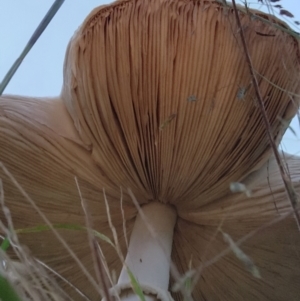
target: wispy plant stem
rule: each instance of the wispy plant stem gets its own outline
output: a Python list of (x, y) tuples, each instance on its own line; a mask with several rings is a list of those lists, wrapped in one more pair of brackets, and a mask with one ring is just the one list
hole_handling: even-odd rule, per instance
[(283, 181), (292, 207), (294, 211), (294, 214), (296, 218), (298, 228), (300, 231), (300, 215), (297, 210), (298, 202), (298, 198), (292, 185), (291, 180), (288, 174), (286, 173), (276, 145), (271, 133), (272, 133), (270, 123), (267, 116), (265, 109), (263, 100), (260, 91), (258, 83), (248, 49), (243, 29), (240, 19), (238, 11), (235, 0), (232, 0), (232, 2), (241, 39), (244, 51), (248, 65), (256, 95), (258, 102), (259, 107), (261, 111), (267, 134), (273, 152), (280, 171), (281, 175)]
[(64, 0), (56, 0), (51, 7), (29, 40), (23, 51), (14, 63), (5, 76), (3, 80), (0, 85), (0, 95), (1, 95), (17, 70), (26, 56), (49, 24), (61, 6), (63, 4)]

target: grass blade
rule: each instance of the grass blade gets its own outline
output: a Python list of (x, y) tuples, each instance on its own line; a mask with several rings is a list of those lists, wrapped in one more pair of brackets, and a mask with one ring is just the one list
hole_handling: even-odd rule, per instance
[[(39, 226), (28, 228), (23, 228), (15, 230), (15, 233), (18, 234), (34, 233), (46, 231), (50, 231), (52, 229), (47, 225), (37, 225)], [(86, 231), (89, 230), (85, 227), (80, 225), (72, 224), (52, 224), (53, 228), (58, 229), (62, 229), (80, 231)], [(91, 229), (92, 234), (96, 237), (106, 242), (112, 246), (114, 247), (114, 245), (112, 241), (105, 235), (95, 230)]]
[(29, 40), (27, 44), (21, 54), (12, 66), (5, 76), (3, 80), (0, 85), (0, 95), (1, 95), (17, 70), (26, 56), (49, 24), (61, 6), (63, 4), (64, 0), (56, 0), (51, 7)]
[(140, 301), (146, 301), (143, 291), (137, 280), (134, 276), (132, 272), (131, 272), (129, 268), (127, 268), (127, 272), (129, 276), (132, 287), (135, 294), (139, 297)]
[(10, 244), (10, 242), (8, 238), (5, 238), (2, 242), (0, 246), (0, 249), (4, 251), (5, 251), (9, 248)]
[(6, 278), (1, 275), (0, 276), (0, 300), (9, 301), (22, 301), (9, 282)]
[(243, 252), (240, 248), (233, 240), (230, 236), (229, 234), (222, 232), (223, 236), (225, 242), (228, 243), (231, 249), (235, 255), (245, 266), (247, 270), (251, 273), (253, 277), (260, 279), (261, 278), (260, 273), (258, 269), (255, 265), (250, 257)]

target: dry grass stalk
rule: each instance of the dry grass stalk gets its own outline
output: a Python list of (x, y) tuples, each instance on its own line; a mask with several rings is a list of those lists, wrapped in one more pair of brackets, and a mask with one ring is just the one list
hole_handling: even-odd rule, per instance
[(244, 30), (242, 26), (235, 0), (232, 0), (232, 2), (234, 9), (241, 39), (242, 40), (243, 48), (252, 78), (252, 82), (255, 89), (255, 92), (261, 112), (263, 119), (267, 135), (275, 157), (278, 165), (280, 169), (281, 177), (282, 175), (282, 180), (284, 184), (296, 218), (297, 225), (300, 231), (300, 215), (298, 211), (299, 201), (298, 197), (292, 184), (290, 178), (284, 169), (282, 159), (281, 159), (275, 142), (272, 135), (272, 131), (269, 119), (266, 113), (265, 105), (263, 100), (256, 75), (252, 63), (247, 44), (244, 33)]
[(68, 245), (66, 242), (60, 235), (53, 226), (52, 224), (47, 218), (44, 214), (35, 203), (29, 196), (27, 193), (17, 181), (12, 174), (8, 171), (4, 165), (0, 162), (0, 167), (9, 178), (12, 182), (17, 188), (28, 202), (38, 213), (42, 218), (45, 223), (51, 230), (61, 244), (66, 250), (78, 265), (81, 269), (84, 274), (88, 277), (89, 281), (90, 284), (93, 285), (96, 290), (101, 294), (100, 288), (98, 286), (94, 279), (89, 273), (86, 269), (85, 267), (73, 251)]
[(92, 231), (93, 227), (91, 217), (88, 210), (87, 205), (84, 199), (83, 199), (79, 184), (77, 179), (75, 176), (75, 180), (78, 191), (81, 201), (82, 208), (84, 213), (87, 230), (88, 237), (91, 251), (91, 254), (93, 258), (94, 266), (95, 271), (98, 282), (99, 287), (103, 290), (100, 295), (101, 297), (105, 297), (107, 301), (111, 301), (111, 299), (108, 290), (108, 286), (105, 275), (104, 276), (103, 270), (103, 266), (101, 258), (99, 256), (98, 244)]

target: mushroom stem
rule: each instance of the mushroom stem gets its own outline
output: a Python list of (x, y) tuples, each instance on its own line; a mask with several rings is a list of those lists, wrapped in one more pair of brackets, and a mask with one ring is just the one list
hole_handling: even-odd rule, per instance
[[(159, 291), (167, 292), (169, 284), (170, 261), (170, 257), (172, 249), (173, 235), (176, 218), (176, 212), (173, 207), (156, 202), (152, 202), (142, 207), (143, 214), (139, 213), (136, 219), (131, 236), (127, 255), (125, 260), (125, 264), (121, 272), (118, 282), (120, 286), (130, 283), (130, 280), (127, 269), (128, 267), (137, 280), (140, 283), (147, 301), (160, 300)], [(121, 297), (121, 301), (135, 301), (140, 300), (132, 291), (127, 294), (123, 290)]]

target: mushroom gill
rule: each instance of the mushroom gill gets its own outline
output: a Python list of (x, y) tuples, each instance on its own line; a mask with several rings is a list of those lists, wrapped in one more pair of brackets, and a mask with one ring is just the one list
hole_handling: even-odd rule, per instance
[[(124, 255), (127, 250), (120, 199), (124, 210), (128, 237), (136, 230), (140, 215), (127, 191), (129, 187), (142, 209), (150, 205), (170, 209), (173, 244), (166, 246), (181, 274), (202, 265), (226, 248), (220, 229), (235, 241), (288, 211), (289, 205), (279, 173), (271, 154), (271, 150), (239, 37), (233, 9), (216, 1), (202, 0), (125, 0), (97, 8), (90, 14), (69, 43), (64, 66), (64, 82), (60, 97), (53, 99), (41, 99), (0, 96), (0, 160), (54, 225), (66, 223), (85, 226), (85, 218), (81, 202), (86, 203), (93, 228), (107, 236), (112, 237), (107, 215), (104, 192), (109, 204), (112, 221), (118, 233), (120, 247)], [(296, 298), (299, 278), (299, 235), (291, 215), (284, 220), (257, 233), (242, 245), (260, 270), (262, 279), (255, 279), (232, 254), (204, 269), (191, 296), (196, 300), (279, 300)], [(279, 143), (288, 123), (297, 112), (300, 92), (299, 73), (300, 62), (299, 41), (284, 30), (285, 25), (273, 17), (256, 11), (246, 12), (240, 11), (240, 17), (274, 139)], [(93, 300), (99, 300), (99, 294), (52, 233), (37, 232), (20, 234), (20, 241), (27, 245), (34, 255), (43, 260), (81, 290)], [(5, 194), (5, 203), (10, 209), (16, 229), (34, 227), (45, 222), (33, 209), (2, 168), (0, 172)], [(94, 265), (86, 232), (57, 229), (90, 273), (94, 276)], [(119, 274), (122, 268), (119, 257), (109, 244), (100, 243), (109, 269)], [(245, 182), (253, 191), (251, 199), (242, 194), (233, 195), (229, 188), (231, 182)], [(299, 158), (291, 157), (287, 161), (295, 188), (299, 193)], [(75, 301), (82, 298), (67, 285), (61, 284)], [(173, 293), (174, 300), (183, 300), (179, 293)], [(0, 212), (1, 220), (6, 221), (5, 214)], [(75, 176), (78, 181), (80, 192), (76, 185)]]
[[(233, 10), (213, 1), (167, 1), (118, 1), (111, 5), (98, 8), (93, 11), (70, 42), (64, 68), (64, 84), (61, 96), (73, 120), (81, 139), (91, 150), (93, 159), (105, 177), (104, 181), (131, 188), (136, 193), (144, 195), (138, 200), (142, 203), (152, 199), (171, 204), (182, 210), (197, 210), (202, 206), (228, 194), (230, 182), (240, 180), (267, 160), (270, 153), (270, 146), (252, 85), (247, 63), (240, 43)], [(257, 19), (251, 18), (242, 12), (240, 16), (245, 33), (253, 65), (256, 71), (267, 115), (271, 124), (274, 139), (281, 137), (283, 129), (282, 120), (289, 120), (297, 112), (298, 104), (290, 96), (299, 93), (299, 47), (295, 38)]]

